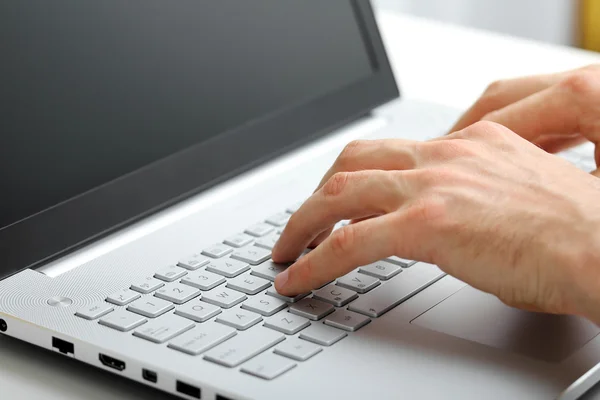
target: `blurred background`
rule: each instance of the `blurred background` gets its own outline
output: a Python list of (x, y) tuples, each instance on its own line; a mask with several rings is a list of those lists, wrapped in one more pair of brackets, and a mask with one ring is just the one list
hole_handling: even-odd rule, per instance
[(379, 7), (422, 17), (460, 25), (483, 29), (533, 40), (600, 51), (600, 0), (373, 0), (374, 4)]

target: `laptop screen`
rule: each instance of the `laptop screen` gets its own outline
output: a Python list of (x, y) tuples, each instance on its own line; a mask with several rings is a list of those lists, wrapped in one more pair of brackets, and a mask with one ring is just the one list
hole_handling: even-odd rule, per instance
[[(281, 129), (267, 138), (249, 131), (242, 135), (242, 127), (255, 126), (368, 79), (374, 75), (380, 62), (372, 49), (359, 2), (336, 0), (320, 2), (266, 0), (254, 1), (221, 0), (217, 1), (107, 0), (92, 2), (76, 0), (9, 0), (0, 2), (0, 220), (0, 233), (26, 220), (118, 181), (169, 160), (175, 163), (180, 154), (197, 149), (199, 161), (202, 157), (201, 150), (220, 143), (219, 153), (211, 152), (209, 157), (236, 158), (240, 161), (218, 160), (200, 167), (214, 171), (183, 188), (172, 189), (169, 196), (139, 205), (138, 215), (209, 181), (213, 180), (300, 139), (293, 129)], [(247, 141), (243, 149), (237, 148), (242, 142), (222, 139), (232, 132)], [(124, 213), (114, 224), (133, 217)], [(115, 195), (109, 200), (117, 202), (126, 197)], [(60, 246), (70, 246), (76, 235)], [(7, 248), (0, 235), (0, 249)], [(99, 216), (104, 211), (88, 209)], [(304, 131), (306, 137), (315, 132)], [(93, 228), (85, 236), (96, 233)]]

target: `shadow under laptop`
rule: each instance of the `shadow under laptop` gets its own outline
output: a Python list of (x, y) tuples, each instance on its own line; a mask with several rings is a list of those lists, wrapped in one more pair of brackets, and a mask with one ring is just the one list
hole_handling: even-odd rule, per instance
[(0, 370), (2, 374), (10, 377), (14, 388), (2, 388), (1, 390), (10, 393), (19, 393), (18, 384), (29, 385), (27, 393), (32, 393), (32, 385), (34, 391), (39, 392), (38, 398), (42, 398), (46, 400), (61, 400), (84, 399), (95, 400), (116, 399), (139, 400), (174, 400), (179, 398), (163, 392), (78, 361), (47, 350), (45, 351), (36, 346), (7, 336), (0, 336)]

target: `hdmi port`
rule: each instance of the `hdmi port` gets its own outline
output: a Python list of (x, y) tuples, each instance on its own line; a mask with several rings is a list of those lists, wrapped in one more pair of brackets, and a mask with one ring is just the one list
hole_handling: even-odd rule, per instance
[(99, 359), (101, 363), (105, 366), (116, 370), (121, 371), (125, 370), (126, 366), (125, 362), (122, 361), (103, 354), (99, 354)]

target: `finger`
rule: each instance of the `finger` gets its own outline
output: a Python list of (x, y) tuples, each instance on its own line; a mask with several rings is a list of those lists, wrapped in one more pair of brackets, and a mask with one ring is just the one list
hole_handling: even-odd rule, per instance
[[(308, 247), (310, 248), (314, 248), (321, 244), (332, 232), (333, 231), (333, 227), (332, 227), (319, 234), (311, 243)], [(360, 222), (364, 220), (378, 216), (378, 215), (374, 216), (371, 216), (360, 218), (353, 219), (349, 221), (349, 224), (354, 224)]]
[(579, 133), (579, 126), (580, 114), (576, 99), (559, 85), (552, 87), (539, 92), (499, 110), (487, 115), (482, 119), (498, 123), (513, 131), (529, 141), (534, 141), (544, 134), (552, 134), (558, 132), (568, 135)]
[(480, 120), (486, 115), (493, 111), (506, 107), (506, 106), (547, 88), (557, 82), (563, 74), (549, 74), (547, 75), (522, 77), (508, 80), (500, 81), (489, 86), (482, 96), (465, 113), (455, 124), (451, 129), (449, 133), (463, 129)]
[(549, 134), (547, 135), (542, 135), (532, 142), (542, 149), (549, 153), (555, 154), (566, 150), (570, 148), (575, 147), (587, 141), (587, 139), (578, 133), (577, 134), (565, 135), (556, 134), (554, 135)]
[(309, 291), (351, 271), (361, 265), (365, 265), (390, 256), (394, 254), (394, 239), (398, 235), (394, 230), (394, 224), (389, 222), (390, 215), (370, 219), (338, 229), (318, 247), (300, 259), (294, 264), (278, 275), (275, 280), (275, 288), (281, 294), (290, 296)]
[(596, 169), (595, 171), (591, 172), (591, 174), (599, 178), (600, 178), (600, 168)]
[(315, 191), (319, 190), (336, 172), (353, 172), (363, 170), (398, 170), (411, 169), (415, 167), (416, 163), (415, 147), (418, 142), (398, 139), (382, 139), (384, 140), (354, 141), (348, 144), (337, 158), (332, 166), (323, 177)]
[(339, 173), (335, 175), (318, 191), (314, 194), (293, 214), (284, 231), (272, 251), (272, 257), (275, 262), (282, 262), (295, 260), (302, 251), (322, 232), (334, 226), (337, 222), (347, 219), (353, 219), (385, 214), (398, 208), (398, 204), (402, 202), (409, 190), (403, 187), (399, 173), (392, 171), (359, 171), (361, 172)]

